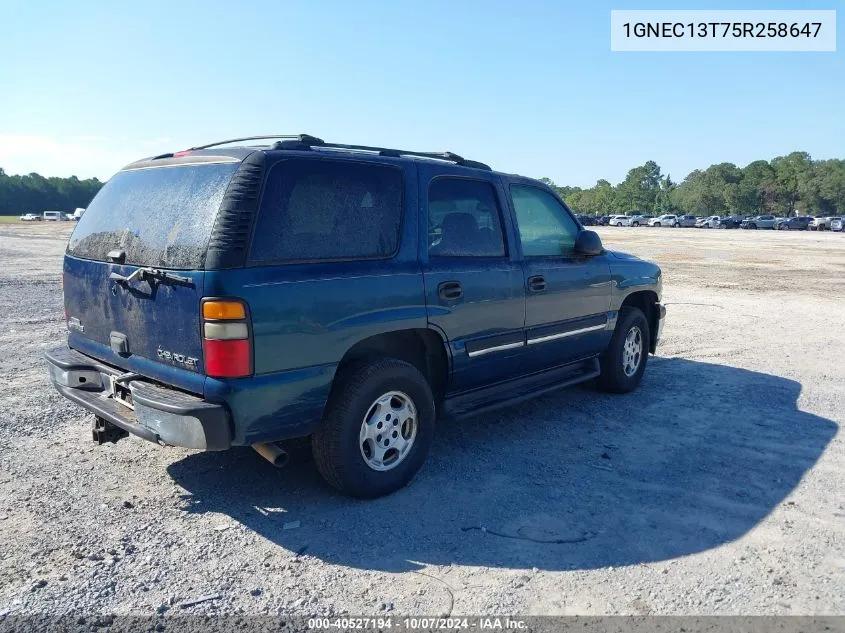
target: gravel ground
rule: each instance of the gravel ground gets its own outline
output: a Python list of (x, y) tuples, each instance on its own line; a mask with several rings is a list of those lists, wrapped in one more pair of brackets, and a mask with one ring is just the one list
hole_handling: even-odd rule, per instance
[(650, 359), (642, 387), (632, 395), (610, 396), (576, 388), (459, 423), (441, 424), (429, 461), (407, 490), (370, 503), (341, 498), (319, 480), (305, 443), (292, 443), (292, 465), (277, 472), (249, 448), (209, 454), (158, 447), (133, 438), (98, 448), (90, 440), (91, 417), (62, 398), (50, 387), (41, 354), (64, 339), (59, 272), (69, 225), (0, 225), (0, 440), (0, 613), (119, 614), (480, 614), (845, 614), (845, 447), (837, 428), (845, 421), (845, 389), (840, 368), (845, 352), (845, 234), (600, 228), (605, 244), (655, 260), (663, 267), (668, 318), (658, 356)]

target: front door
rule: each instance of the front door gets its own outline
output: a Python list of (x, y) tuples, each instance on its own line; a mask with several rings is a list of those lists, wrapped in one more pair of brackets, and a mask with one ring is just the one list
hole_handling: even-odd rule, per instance
[(577, 255), (574, 249), (576, 237), (581, 229), (567, 208), (548, 190), (516, 180), (509, 183), (509, 194), (521, 246), (526, 294), (526, 317), (525, 324), (527, 340), (526, 369), (533, 371), (573, 361), (600, 353), (608, 343), (613, 331), (607, 329), (611, 298), (611, 276), (606, 254), (588, 257)]
[(456, 171), (450, 176), (449, 169), (438, 165), (436, 171), (427, 165), (419, 164), (420, 201), (426, 208), (424, 234), (428, 238), (422, 246), (421, 260), (423, 264), (428, 321), (446, 336), (451, 351), (453, 367), (450, 393), (490, 385), (518, 372), (519, 360), (525, 348), (524, 334), (525, 298), (522, 268), (511, 247), (514, 238), (512, 228), (505, 220), (506, 201), (500, 181), (491, 174), (468, 178)]

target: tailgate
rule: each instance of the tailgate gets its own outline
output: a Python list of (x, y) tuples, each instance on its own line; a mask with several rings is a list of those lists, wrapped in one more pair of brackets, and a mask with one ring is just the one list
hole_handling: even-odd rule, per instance
[(64, 288), (70, 347), (126, 370), (139, 373), (202, 394), (202, 343), (200, 333), (200, 302), (203, 292), (204, 271), (179, 271), (179, 275), (192, 281), (179, 283), (149, 277), (125, 284), (109, 279), (113, 271), (127, 278), (139, 267), (91, 261), (66, 256), (64, 266)]

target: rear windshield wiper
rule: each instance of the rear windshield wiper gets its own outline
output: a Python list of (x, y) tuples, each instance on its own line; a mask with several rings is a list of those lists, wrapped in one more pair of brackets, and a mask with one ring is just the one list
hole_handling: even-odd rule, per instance
[(178, 275), (174, 273), (150, 267), (137, 268), (131, 275), (125, 276), (115, 272), (110, 273), (109, 279), (127, 285), (136, 279), (142, 280), (151, 279), (155, 279), (161, 281), (172, 281), (184, 284), (193, 285), (193, 281), (190, 277)]

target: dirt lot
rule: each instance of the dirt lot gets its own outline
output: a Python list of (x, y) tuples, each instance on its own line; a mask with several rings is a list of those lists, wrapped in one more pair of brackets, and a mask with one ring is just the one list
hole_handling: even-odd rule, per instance
[[(615, 228), (601, 230), (606, 245), (656, 260), (664, 269), (668, 319), (658, 357), (652, 357), (639, 391), (615, 397), (577, 388), (471, 420), (441, 425), (428, 463), (409, 488), (381, 501), (359, 502), (340, 497), (322, 484), (303, 445), (293, 445), (293, 465), (277, 472), (248, 448), (215, 455), (159, 447), (134, 439), (98, 448), (90, 440), (90, 417), (58, 396), (49, 384), (41, 353), (64, 339), (59, 274), (68, 225), (0, 225), (0, 557), (0, 613), (314, 613), (731, 614), (845, 614), (845, 445), (838, 430), (845, 420), (845, 234)], [(190, 600), (211, 595), (217, 598), (183, 609)]]

